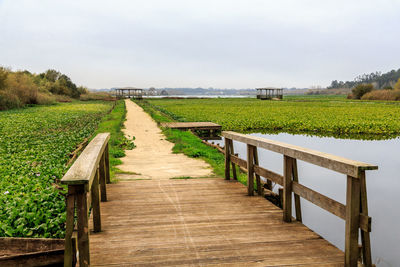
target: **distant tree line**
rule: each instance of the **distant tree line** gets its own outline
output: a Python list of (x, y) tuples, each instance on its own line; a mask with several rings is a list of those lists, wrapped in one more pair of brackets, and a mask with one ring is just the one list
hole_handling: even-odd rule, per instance
[(381, 72), (377, 72), (368, 74), (363, 74), (358, 76), (352, 81), (345, 81), (347, 82), (335, 80), (331, 82), (331, 85), (327, 89), (348, 88), (352, 88), (358, 85), (363, 84), (371, 84), (377, 89), (392, 89), (396, 83), (400, 78), (400, 69), (396, 70), (392, 70), (386, 73), (382, 74)]
[(50, 69), (43, 73), (37, 74), (26, 71), (12, 71), (4, 67), (0, 67), (0, 110), (22, 107), (29, 104), (50, 104), (56, 101), (70, 101), (71, 98), (79, 98), (81, 94), (87, 93), (87, 89), (81, 86), (79, 87), (66, 75), (52, 69)]

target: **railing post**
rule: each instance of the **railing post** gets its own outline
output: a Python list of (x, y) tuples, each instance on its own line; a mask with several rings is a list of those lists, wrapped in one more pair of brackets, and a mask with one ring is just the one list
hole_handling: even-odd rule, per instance
[[(295, 210), (296, 217), (296, 221), (302, 222), (301, 206), (300, 201), (300, 196), (296, 194), (294, 194)], [(299, 182), (298, 178), (297, 159), (293, 158), (292, 161), (292, 169), (293, 181), (298, 182)]]
[(75, 200), (75, 194), (72, 186), (68, 186), (68, 193), (66, 199), (66, 228), (65, 239), (64, 260), (64, 267), (71, 267), (73, 264), (74, 252), (75, 254), (74, 248), (73, 250), (72, 236), (74, 228), (74, 222)]
[(96, 174), (93, 181), (91, 189), (92, 203), (93, 220), (93, 224), (94, 232), (100, 232), (101, 230), (101, 223), (100, 204), (99, 184), (99, 169), (97, 169)]
[(291, 222), (292, 220), (292, 176), (293, 160), (292, 158), (285, 155), (284, 156), (284, 164), (283, 191), (283, 220), (286, 222)]
[(254, 194), (254, 146), (247, 144), (247, 163), (248, 177), (247, 181), (248, 193), (249, 196), (253, 196)]
[(345, 234), (345, 267), (356, 267), (358, 259), (358, 243), (359, 225), (360, 203), (360, 181), (358, 178), (347, 176), (347, 182), (346, 205), (346, 211)]
[(226, 138), (225, 139), (225, 180), (230, 180), (230, 144), (231, 140)]
[[(368, 232), (361, 230), (362, 251), (363, 261), (366, 267), (371, 267), (372, 265), (371, 249), (370, 236), (369, 232)], [(361, 204), (360, 202), (361, 211), (360, 211), (363, 215), (368, 216), (368, 206), (367, 195), (366, 182), (365, 171), (362, 171), (360, 177), (359, 176), (360, 182), (360, 198)]]
[[(259, 195), (260, 197), (263, 193), (263, 189), (261, 184), (261, 180), (259, 175), (255, 173), (257, 189), (258, 196)], [(253, 151), (254, 164), (259, 166), (258, 153), (257, 148), (258, 147), (254, 146)]]
[[(232, 161), (231, 163), (233, 178), (235, 180), (237, 180), (236, 166)], [(230, 144), (230, 154), (234, 155), (234, 151), (233, 142), (231, 139)]]
[(87, 193), (84, 185), (79, 185), (81, 186), (76, 186), (77, 208), (77, 214), (78, 218), (77, 222), (78, 228), (78, 240), (79, 262), (79, 266), (83, 267), (84, 266), (90, 266), (89, 241), (89, 235), (88, 216)]
[(101, 201), (103, 202), (107, 201), (106, 186), (106, 178), (107, 180), (105, 157), (105, 150), (99, 162), (99, 178), (101, 194)]
[(109, 184), (111, 183), (110, 178), (110, 172), (109, 155), (109, 145), (107, 141), (107, 144), (105, 148), (105, 165), (106, 179), (106, 183)]

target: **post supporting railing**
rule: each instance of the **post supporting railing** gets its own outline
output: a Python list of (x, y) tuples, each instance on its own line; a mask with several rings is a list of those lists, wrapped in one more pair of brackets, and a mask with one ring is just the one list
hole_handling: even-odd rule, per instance
[(91, 210), (93, 221), (93, 232), (100, 232), (102, 228), (101, 225), (101, 217), (100, 202), (107, 200), (106, 184), (109, 183), (110, 171), (109, 167), (108, 146), (108, 142), (110, 137), (110, 133), (103, 133), (97, 135), (88, 145), (74, 163), (61, 180), (62, 183), (68, 185), (68, 193), (66, 199), (66, 231), (65, 240), (64, 267), (74, 266), (78, 260), (80, 266), (90, 266), (89, 231), (89, 211)]
[[(262, 187), (259, 176), (266, 178), (266, 188), (272, 190), (272, 182), (281, 186), (279, 192), (282, 197), (283, 221), (292, 222), (292, 199), (294, 196), (295, 217), (296, 221), (302, 221), (300, 198), (301, 197), (345, 220), (345, 252), (344, 262), (346, 267), (356, 267), (359, 261), (368, 267), (372, 266), (370, 237), (371, 227), (371, 219), (368, 215), (368, 207), (365, 170), (377, 170), (377, 166), (357, 161), (347, 159), (333, 155), (272, 140), (227, 131), (221, 133), (225, 140), (225, 178), (230, 180), (230, 163), (247, 169), (247, 179), (248, 195), (254, 196), (254, 178), (256, 178), (258, 195), (262, 194)], [(347, 178), (346, 206), (299, 183), (297, 160), (300, 160), (344, 174)], [(283, 155), (283, 176), (260, 166), (257, 152), (257, 148), (263, 148)], [(237, 157), (233, 152), (233, 140), (247, 144), (247, 161)], [(361, 251), (358, 243), (361, 232)]]

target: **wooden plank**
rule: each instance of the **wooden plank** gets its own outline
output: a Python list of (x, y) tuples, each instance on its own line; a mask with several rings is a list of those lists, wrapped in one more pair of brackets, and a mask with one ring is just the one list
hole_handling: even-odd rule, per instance
[(64, 261), (64, 267), (72, 267), (73, 263), (74, 253), (72, 241), (72, 235), (74, 228), (74, 222), (75, 200), (75, 195), (70, 193), (73, 190), (68, 190), (69, 192), (66, 198), (66, 227), (65, 240)]
[(282, 186), (283, 186), (283, 176), (271, 171), (259, 166), (254, 165), (254, 171), (259, 175), (273, 181), (273, 182)]
[(247, 182), (248, 194), (249, 196), (253, 196), (254, 194), (254, 167), (253, 169), (254, 163), (254, 146), (250, 145), (247, 145), (247, 175), (248, 173)]
[(292, 167), (293, 162), (292, 158), (289, 157), (285, 155), (283, 159), (284, 170), (283, 187), (283, 221), (287, 222), (291, 222), (292, 220), (292, 171), (293, 165)]
[[(237, 179), (236, 167), (233, 161), (231, 159), (231, 163), (233, 178), (234, 180), (238, 180)], [(230, 155), (231, 153), (230, 158), (233, 154), (234, 156), (234, 148), (233, 143), (234, 142), (230, 141)]]
[(292, 187), (294, 193), (298, 195), (316, 205), (337, 216), (343, 219), (345, 219), (346, 209), (345, 205), (336, 201), (313, 190), (305, 186), (300, 184), (297, 182), (293, 182)]
[(358, 232), (359, 226), (360, 204), (360, 183), (359, 179), (347, 175), (347, 182), (346, 205), (346, 213), (345, 236), (345, 267), (352, 267), (357, 266), (358, 256)]
[(111, 183), (110, 176), (110, 171), (109, 154), (109, 146), (108, 141), (105, 148), (104, 156), (105, 154), (105, 167), (106, 179), (106, 183), (109, 184)]
[[(257, 191), (258, 195), (262, 196), (263, 194), (263, 189), (260, 178), (260, 174), (259, 176), (256, 172), (254, 172), (255, 174), (256, 179)], [(253, 170), (254, 171), (254, 165), (259, 165), (258, 156), (257, 147), (254, 147), (253, 149), (254, 157), (253, 155), (254, 159)]]
[(101, 230), (101, 221), (100, 206), (99, 177), (99, 169), (98, 169), (94, 178), (91, 189), (92, 203), (93, 222), (93, 226), (94, 232), (100, 232)]
[(77, 214), (78, 241), (79, 261), (79, 266), (83, 267), (90, 266), (89, 237), (88, 213), (87, 202), (87, 193), (83, 186), (84, 185), (80, 185), (80, 190), (77, 190)]
[[(299, 195), (295, 193), (294, 195), (295, 209), (296, 220), (300, 222), (302, 222), (302, 217), (301, 208), (300, 197)], [(293, 182), (297, 182), (298, 184), (298, 176), (297, 161), (298, 160), (294, 159), (292, 161), (293, 166), (292, 170)]]
[(236, 156), (231, 154), (230, 156), (230, 160), (235, 164), (243, 168), (246, 168), (247, 170), (247, 161), (240, 158)]
[(281, 142), (253, 136), (238, 133), (229, 131), (224, 131), (221, 135), (227, 138), (245, 143), (272, 151), (294, 158), (314, 164), (323, 167), (358, 178), (362, 170), (373, 170), (378, 169), (378, 166), (372, 165), (365, 163), (348, 159), (330, 154), (317, 151)]
[(173, 180), (148, 180), (121, 182), (107, 186), (109, 201), (101, 204), (103, 231), (90, 236), (91, 266), (100, 266), (234, 266), (344, 266), (344, 253), (299, 222), (287, 223), (282, 222), (282, 211), (264, 198), (246, 196), (247, 189), (239, 182), (208, 178), (206, 179)]
[(230, 160), (231, 156), (230, 149), (230, 144), (231, 140), (226, 138), (225, 139), (225, 180), (230, 180)]
[(110, 133), (100, 133), (92, 140), (60, 181), (63, 184), (71, 185), (86, 184), (86, 190), (88, 191), (90, 187), (96, 172), (100, 160), (108, 141), (110, 137)]
[[(367, 267), (371, 267), (372, 265), (371, 245), (369, 232), (371, 231), (370, 227), (366, 232), (363, 228), (361, 232), (362, 250), (363, 262)], [(363, 216), (370, 218), (368, 216), (368, 209), (367, 192), (366, 181), (365, 172), (364, 170), (361, 174), (360, 181), (360, 202), (361, 214), (360, 219), (360, 221)], [(371, 221), (369, 221), (368, 225), (370, 226), (371, 225)]]
[(99, 179), (101, 195), (101, 201), (103, 202), (107, 201), (106, 185), (107, 181), (106, 166), (105, 157), (105, 153), (103, 153), (99, 163)]

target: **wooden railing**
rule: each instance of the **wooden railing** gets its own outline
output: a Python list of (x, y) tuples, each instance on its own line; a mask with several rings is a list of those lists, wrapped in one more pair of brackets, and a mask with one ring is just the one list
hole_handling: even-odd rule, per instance
[[(68, 193), (66, 201), (66, 210), (67, 214), (66, 221), (65, 249), (64, 256), (64, 266), (72, 266), (76, 261), (76, 250), (78, 251), (79, 259), (79, 266), (90, 266), (89, 243), (89, 213), (90, 207), (92, 212), (94, 232), (101, 232), (100, 201), (107, 201), (106, 187), (106, 183), (110, 183), (109, 161), (108, 150), (108, 141), (110, 137), (110, 133), (101, 133), (96, 136), (88, 145), (64, 176), (61, 181), (62, 184), (68, 185)], [(77, 229), (77, 238), (76, 236), (75, 225)]]
[[(263, 187), (261, 183), (260, 176), (267, 178), (266, 188), (272, 189), (272, 182), (281, 185), (283, 189), (283, 221), (292, 222), (292, 192), (294, 195), (296, 221), (302, 221), (300, 201), (301, 197), (345, 220), (345, 266), (357, 266), (359, 260), (366, 266), (372, 266), (370, 241), (371, 219), (368, 214), (365, 170), (377, 170), (377, 166), (364, 163), (305, 148), (263, 138), (251, 136), (225, 130), (222, 135), (225, 139), (225, 178), (230, 179), (230, 167), (232, 163), (234, 179), (236, 175), (235, 164), (247, 169), (248, 177), (247, 183), (248, 189), (248, 195), (254, 195), (254, 177), (255, 175), (258, 194), (262, 194)], [(346, 206), (299, 183), (297, 167), (297, 159), (347, 175)], [(272, 151), (283, 155), (283, 175), (278, 174), (259, 166), (257, 150), (258, 147)], [(247, 144), (247, 161), (240, 158), (233, 153), (233, 140)], [(361, 238), (362, 244), (359, 248), (359, 228), (361, 232)]]

